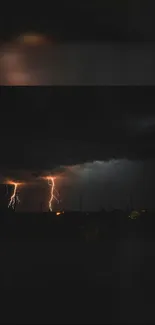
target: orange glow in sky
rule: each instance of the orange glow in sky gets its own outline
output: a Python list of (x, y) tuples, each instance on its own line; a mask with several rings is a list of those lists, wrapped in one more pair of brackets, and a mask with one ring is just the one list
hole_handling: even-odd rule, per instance
[(41, 34), (35, 34), (31, 33), (29, 34), (24, 34), (19, 37), (18, 40), (21, 44), (29, 45), (34, 46), (41, 45), (47, 42), (47, 39), (45, 35)]

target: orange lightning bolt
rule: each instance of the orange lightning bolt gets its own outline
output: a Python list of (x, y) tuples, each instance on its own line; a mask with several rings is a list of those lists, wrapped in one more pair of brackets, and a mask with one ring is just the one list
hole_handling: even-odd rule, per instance
[(17, 187), (21, 185), (21, 183), (18, 183), (10, 181), (6, 184), (8, 185), (12, 185), (14, 186), (14, 190), (9, 202), (8, 206), (9, 207), (7, 208), (12, 207), (12, 209), (15, 209), (15, 207), (16, 201), (19, 205), (20, 201), (17, 190), (19, 188)]
[(43, 179), (46, 179), (48, 182), (48, 184), (51, 188), (50, 196), (49, 205), (49, 209), (52, 213), (52, 203), (54, 199), (59, 203), (59, 199), (57, 197), (54, 193), (55, 192), (58, 196), (59, 194), (56, 189), (55, 186), (55, 178), (51, 176), (48, 176)]

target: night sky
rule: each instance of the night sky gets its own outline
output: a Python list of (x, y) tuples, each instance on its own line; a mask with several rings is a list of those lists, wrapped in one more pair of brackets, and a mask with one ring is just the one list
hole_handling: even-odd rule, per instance
[[(20, 209), (29, 210), (39, 210), (42, 203), (47, 210), (48, 185), (43, 181), (38, 181), (37, 177), (51, 173), (61, 176), (57, 181), (57, 186), (61, 193), (62, 201), (61, 208), (78, 209), (81, 201), (83, 209), (118, 208), (126, 208), (131, 202), (136, 207), (153, 207), (153, 194), (155, 176), (154, 165), (155, 116), (154, 112), (155, 98), (154, 92), (155, 76), (155, 38), (154, 11), (150, 0), (144, 3), (137, 1), (91, 1), (87, 2), (67, 1), (62, 5), (58, 1), (53, 4), (51, 10), (37, 6), (37, 8), (18, 8), (18, 15), (15, 7), (4, 10), (0, 22), (3, 26), (4, 21), (8, 28), (0, 28), (0, 85), (18, 86), (25, 85), (48, 85), (48, 87), (0, 87), (0, 169), (1, 183), (7, 178), (24, 181), (26, 185), (20, 190), (21, 202)], [(141, 85), (152, 85), (147, 88)], [(28, 39), (23, 35), (31, 35)], [(91, 85), (97, 87), (85, 87)]]
[(132, 202), (136, 208), (144, 206), (152, 208), (154, 203), (153, 193), (155, 181), (154, 162), (155, 119), (154, 110), (155, 99), (154, 87), (121, 87), (23, 87), (8, 87), (1, 88), (1, 121), (0, 136), (1, 156), (0, 165), (2, 182), (7, 178), (26, 182), (20, 193), (22, 200), (20, 209), (39, 210), (42, 201), (43, 209), (47, 210), (48, 184), (44, 181), (38, 181), (37, 176), (59, 175), (57, 182), (57, 187), (61, 194), (62, 201), (61, 208), (71, 209), (78, 209), (82, 198), (82, 209), (125, 208)]
[(154, 8), (152, 0), (143, 2), (139, 0), (136, 1), (132, 0), (129, 1), (117, 0), (117, 2), (113, 0), (106, 1), (98, 0), (94, 1), (90, 0), (77, 1), (67, 0), (64, 3), (58, 0), (53, 2), (50, 6), (43, 6), (38, 3), (37, 6), (23, 6), (18, 3), (18, 7), (10, 3), (9, 7), (4, 5), (0, 18), (1, 27), (3, 26), (3, 22), (8, 23), (8, 28), (0, 28), (0, 33), (2, 41), (7, 41), (18, 35), (28, 31), (32, 31), (44, 33), (55, 40), (68, 41), (84, 41), (88, 40), (107, 41), (149, 41), (155, 41), (154, 28)]

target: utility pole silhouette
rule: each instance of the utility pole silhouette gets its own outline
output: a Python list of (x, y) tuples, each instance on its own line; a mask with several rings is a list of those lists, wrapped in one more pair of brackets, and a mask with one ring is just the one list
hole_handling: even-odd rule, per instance
[(145, 162), (144, 160), (143, 167), (143, 196), (144, 194), (143, 202), (145, 202), (145, 192), (146, 194), (145, 189), (146, 184), (145, 175)]

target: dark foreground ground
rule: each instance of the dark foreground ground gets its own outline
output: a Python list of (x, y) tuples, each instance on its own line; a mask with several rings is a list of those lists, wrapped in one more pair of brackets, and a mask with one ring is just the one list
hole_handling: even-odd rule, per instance
[(1, 214), (0, 235), (0, 291), (1, 295), (0, 322), (7, 323), (101, 323), (155, 323), (155, 297), (155, 241), (153, 216), (132, 221), (121, 215), (108, 216), (103, 213), (99, 215), (79, 215), (67, 214), (57, 217), (51, 214), (33, 215), (14, 214), (10, 215)]

